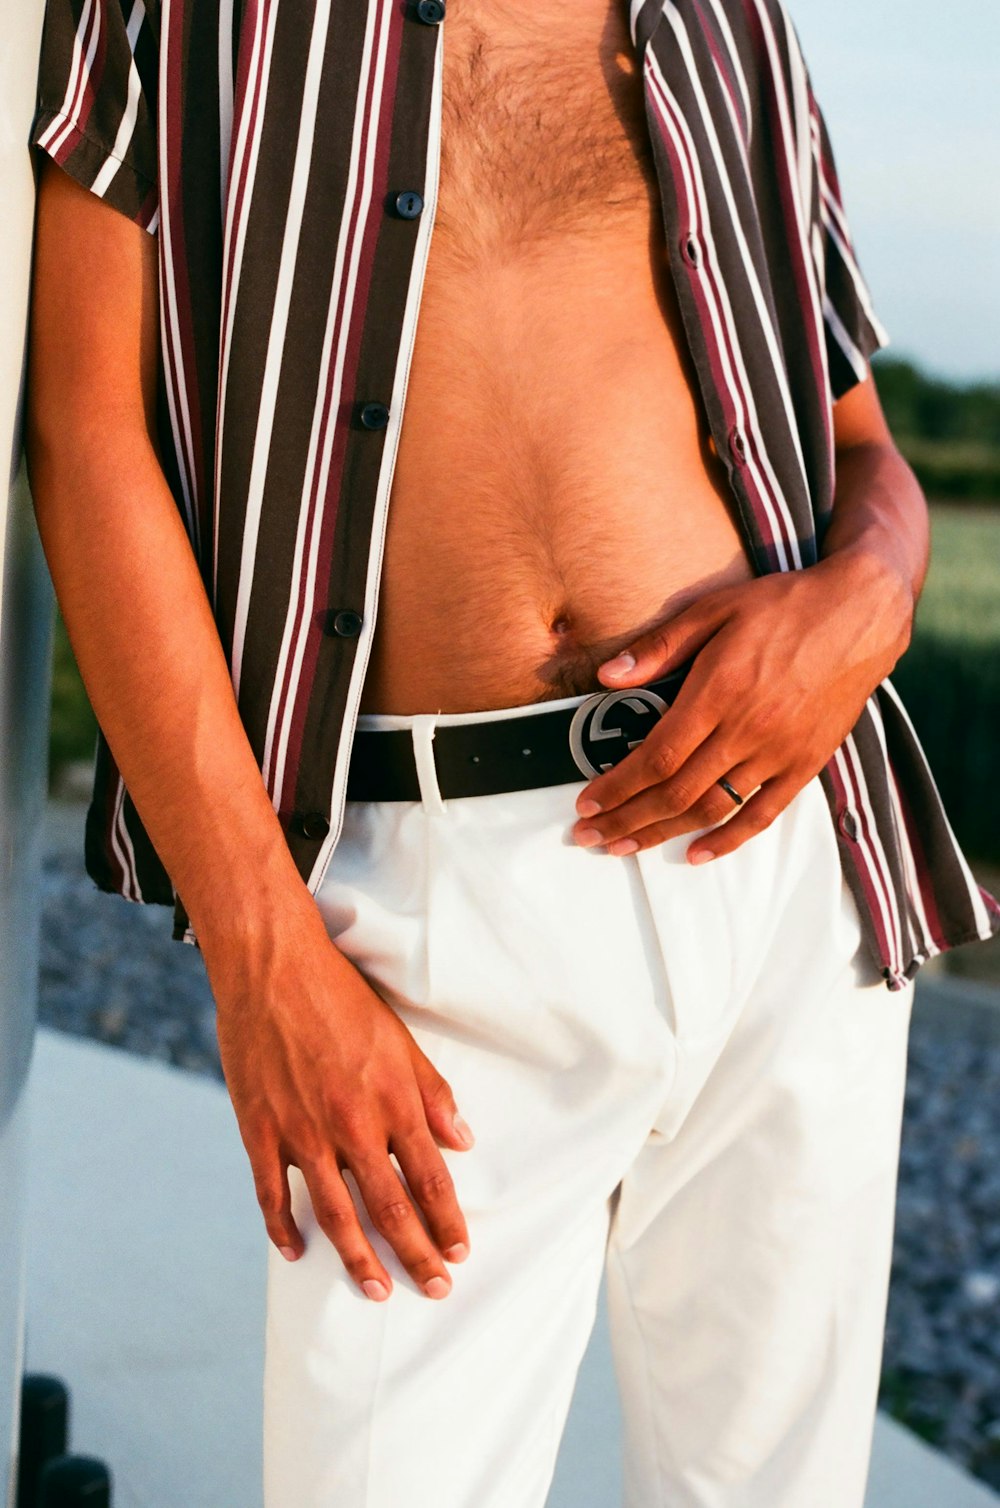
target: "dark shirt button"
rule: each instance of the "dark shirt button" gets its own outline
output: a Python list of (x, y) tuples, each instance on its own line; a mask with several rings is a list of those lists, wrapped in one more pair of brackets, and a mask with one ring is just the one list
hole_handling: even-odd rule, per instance
[(734, 428), (731, 432), (729, 438), (729, 447), (732, 455), (739, 465), (745, 465), (747, 460), (747, 453), (746, 442), (743, 432), (738, 428)]
[(444, 0), (419, 0), (416, 9), (417, 19), (426, 24), (439, 24), (445, 17), (445, 7)]
[(396, 195), (394, 203), (397, 212), (403, 219), (414, 219), (420, 215), (424, 206), (424, 201), (421, 195), (414, 190), (405, 190)]
[(323, 839), (328, 833), (330, 829), (329, 822), (323, 813), (316, 812), (297, 813), (297, 820), (300, 833), (308, 839)]
[(389, 417), (389, 411), (385, 404), (377, 402), (370, 402), (363, 405), (360, 415), (361, 423), (365, 428), (373, 430), (381, 430), (387, 425)]
[(356, 637), (359, 633), (363, 624), (362, 616), (352, 610), (341, 610), (332, 614), (329, 621), (333, 631), (336, 635), (348, 638)]
[(854, 812), (846, 808), (839, 816), (839, 826), (843, 834), (852, 841), (857, 841), (859, 832), (858, 822)]
[(700, 269), (702, 260), (700, 246), (694, 234), (686, 234), (681, 241), (681, 252), (686, 263), (693, 269)]

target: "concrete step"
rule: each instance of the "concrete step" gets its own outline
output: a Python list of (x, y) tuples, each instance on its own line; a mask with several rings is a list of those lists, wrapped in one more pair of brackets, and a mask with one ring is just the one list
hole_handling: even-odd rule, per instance
[[(38, 1034), (31, 1078), (32, 1151), (28, 1262), (27, 1367), (61, 1374), (71, 1387), (73, 1448), (105, 1458), (116, 1476), (116, 1508), (260, 1508), (261, 1384), (266, 1240), (235, 1118), (222, 1085), (116, 1049), (42, 1030)], [(580, 1375), (548, 1508), (610, 1508), (620, 1500), (618, 1410), (603, 1305)], [(887, 1419), (878, 1417), (866, 1508), (997, 1508), (1000, 1499)]]

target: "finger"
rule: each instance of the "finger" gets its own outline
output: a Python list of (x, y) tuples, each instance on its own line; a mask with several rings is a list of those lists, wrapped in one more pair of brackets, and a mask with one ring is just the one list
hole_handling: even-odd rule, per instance
[(393, 1249), (407, 1272), (428, 1297), (436, 1299), (445, 1297), (451, 1289), (451, 1279), (441, 1255), (421, 1222), (402, 1182), (386, 1153), (372, 1152), (351, 1157), (350, 1165), (373, 1225)]
[[(635, 835), (639, 830), (656, 824), (662, 827), (663, 837), (720, 821), (733, 810), (733, 801), (717, 784), (718, 776), (732, 771), (734, 760), (726, 742), (718, 731), (702, 744), (673, 776), (648, 787), (621, 804), (596, 817), (578, 820), (573, 835), (586, 846), (593, 846), (586, 837), (587, 831), (599, 834), (601, 843), (610, 844)], [(685, 819), (671, 828), (674, 819)]]
[(409, 1044), (415, 1077), (420, 1092), (427, 1124), (432, 1134), (448, 1144), (465, 1151), (474, 1145), (474, 1135), (458, 1110), (451, 1087), (410, 1035)]
[[(739, 808), (717, 782), (713, 782), (698, 799), (679, 815), (652, 821), (648, 825), (639, 827), (624, 837), (613, 839), (607, 845), (609, 855), (615, 856), (642, 851), (689, 832), (711, 830), (705, 837), (706, 844), (713, 844), (715, 828), (731, 821)], [(749, 782), (744, 777), (744, 786)]]
[(300, 1165), (309, 1193), (317, 1223), (337, 1251), (347, 1272), (369, 1298), (378, 1301), (388, 1298), (392, 1290), (391, 1278), (363, 1231), (354, 1200), (335, 1161), (312, 1162), (304, 1160)]
[(599, 666), (597, 673), (606, 683), (616, 686), (632, 685), (661, 675), (683, 664), (700, 650), (728, 617), (732, 604), (719, 593), (710, 593), (703, 596), (685, 609), (640, 635), (616, 656)]
[(649, 788), (660, 785), (677, 776), (687, 762), (715, 732), (719, 723), (720, 709), (727, 704), (723, 693), (704, 694), (712, 667), (699, 661), (683, 683), (677, 696), (639, 745), (609, 770), (596, 777), (578, 794), (575, 808), (584, 825), (590, 825), (586, 819), (609, 811)]
[(281, 1254), (289, 1261), (297, 1260), (304, 1249), (304, 1241), (292, 1216), (286, 1159), (279, 1152), (277, 1146), (256, 1149), (251, 1164), (257, 1200), (262, 1212), (268, 1236)]
[(391, 1148), (398, 1161), (411, 1195), (423, 1213), (433, 1240), (448, 1262), (462, 1262), (468, 1257), (470, 1243), (466, 1223), (458, 1205), (453, 1180), (437, 1147), (425, 1128), (406, 1135), (392, 1136)]
[[(687, 848), (686, 857), (689, 863), (703, 863), (734, 851), (751, 837), (766, 829), (804, 786), (803, 780), (786, 777), (763, 782), (759, 790), (740, 807), (731, 818), (720, 827), (698, 838)], [(733, 780), (737, 790), (742, 788)]]

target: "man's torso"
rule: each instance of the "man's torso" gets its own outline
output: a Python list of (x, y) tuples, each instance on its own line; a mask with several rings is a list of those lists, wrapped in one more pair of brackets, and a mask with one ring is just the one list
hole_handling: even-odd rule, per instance
[(621, 0), (542, 0), (528, 11), (500, 0), (449, 0), (443, 71), (441, 176), (389, 509), (375, 634), (361, 711), (475, 711), (570, 695), (598, 687), (596, 667), (641, 631), (712, 587), (753, 575), (721, 464), (712, 453), (674, 293), (646, 121), (641, 77)]

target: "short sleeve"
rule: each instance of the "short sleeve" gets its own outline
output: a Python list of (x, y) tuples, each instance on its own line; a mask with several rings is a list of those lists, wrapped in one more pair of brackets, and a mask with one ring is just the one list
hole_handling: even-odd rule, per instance
[(868, 358), (889, 343), (889, 336), (874, 310), (870, 291), (860, 268), (846, 213), (828, 126), (814, 91), (795, 27), (782, 0), (773, 7), (783, 20), (799, 168), (800, 190), (823, 312), (831, 389), (834, 402), (866, 377)]
[(156, 113), (158, 58), (158, 0), (47, 0), (39, 65), (37, 104), (29, 143), (46, 153), (77, 181), (152, 235), (158, 228)]

